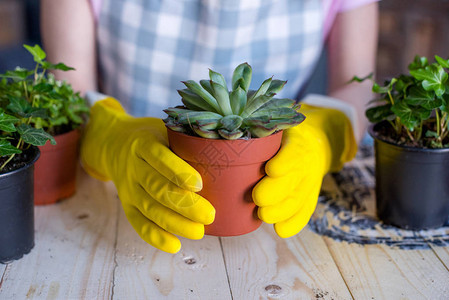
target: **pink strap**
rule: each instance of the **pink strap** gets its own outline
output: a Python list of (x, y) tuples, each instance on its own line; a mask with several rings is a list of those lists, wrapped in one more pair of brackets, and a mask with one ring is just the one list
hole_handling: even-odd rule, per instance
[(323, 37), (325, 38), (327, 37), (332, 26), (338, 13), (351, 10), (370, 3), (376, 2), (381, 0), (323, 0), (324, 14), (325, 15)]
[(94, 14), (95, 20), (98, 20), (103, 0), (90, 0), (91, 7)]

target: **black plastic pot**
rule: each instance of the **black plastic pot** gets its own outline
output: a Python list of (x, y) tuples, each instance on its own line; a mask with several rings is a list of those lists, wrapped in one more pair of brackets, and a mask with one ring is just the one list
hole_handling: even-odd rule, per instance
[(0, 263), (6, 263), (20, 258), (25, 254), (29, 253), (34, 246), (34, 164), (40, 156), (40, 151), (35, 147), (30, 150), (30, 160), (24, 167), (4, 174), (0, 174)]
[(449, 218), (449, 149), (428, 149), (400, 146), (381, 140), (376, 134), (376, 126), (382, 126), (378, 124), (370, 127), (369, 132), (375, 141), (376, 192), (376, 203), (377, 215), (384, 223), (411, 230), (417, 230), (437, 228), (445, 224)]

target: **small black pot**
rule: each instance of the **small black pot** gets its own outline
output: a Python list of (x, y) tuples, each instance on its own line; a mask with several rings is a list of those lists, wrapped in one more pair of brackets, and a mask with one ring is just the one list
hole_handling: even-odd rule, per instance
[(436, 228), (443, 226), (449, 220), (449, 148), (441, 149), (426, 149), (401, 146), (379, 139), (375, 131), (383, 124), (377, 124), (370, 127), (369, 132), (375, 141), (376, 192), (376, 206), (378, 218), (386, 224), (394, 225), (404, 229), (417, 230)]
[(21, 258), (25, 254), (29, 253), (34, 246), (34, 164), (39, 157), (40, 153), (37, 147), (33, 147), (30, 151), (30, 160), (24, 167), (4, 174), (0, 174), (0, 263), (4, 263)]

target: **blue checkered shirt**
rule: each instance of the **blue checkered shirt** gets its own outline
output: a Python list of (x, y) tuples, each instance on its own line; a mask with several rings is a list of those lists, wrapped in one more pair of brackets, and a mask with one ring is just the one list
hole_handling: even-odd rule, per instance
[(185, 88), (181, 81), (207, 79), (209, 68), (223, 74), (229, 82), (233, 69), (242, 62), (247, 62), (253, 67), (253, 77), (251, 88), (255, 89), (267, 78), (273, 76), (277, 79), (289, 80), (279, 97), (295, 98), (310, 76), (319, 57), (323, 46), (323, 17), (321, 0), (121, 0), (103, 0), (98, 25), (98, 52), (103, 91), (119, 99), (127, 110), (135, 116), (165, 117), (163, 109), (181, 104), (177, 89)]

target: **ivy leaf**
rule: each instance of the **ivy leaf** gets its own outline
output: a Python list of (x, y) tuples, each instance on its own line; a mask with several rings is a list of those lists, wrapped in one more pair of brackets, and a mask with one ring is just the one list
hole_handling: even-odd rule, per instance
[(361, 78), (362, 77), (355, 76), (347, 83), (358, 82), (360, 83), (363, 82), (368, 79), (373, 80), (374, 74), (375, 73), (371, 73), (366, 76)]
[(440, 108), (443, 112), (449, 113), (449, 94), (444, 94), (442, 98), (442, 104)]
[(446, 60), (442, 58), (437, 55), (435, 55), (435, 58), (438, 63), (444, 68), (449, 68), (449, 60)]
[(421, 80), (423, 88), (428, 91), (434, 91), (436, 95), (440, 97), (444, 94), (446, 89), (445, 84), (447, 82), (448, 76), (443, 67), (439, 65), (433, 64), (423, 69), (410, 70), (410, 74), (418, 80)]
[(425, 57), (421, 57), (417, 55), (418, 56), (415, 56), (414, 60), (410, 65), (409, 63), (408, 69), (411, 70), (415, 70), (425, 68), (427, 65), (428, 67), (428, 59)]
[(34, 128), (29, 125), (23, 124), (22, 124), (17, 127), (17, 130), (24, 142), (35, 146), (44, 146), (48, 139), (51, 143), (53, 145), (57, 144), (53, 137), (42, 129), (43, 128), (38, 129)]
[(46, 54), (39, 45), (36, 44), (36, 45), (32, 47), (28, 45), (23, 45), (32, 55), (34, 59), (35, 62), (40, 63), (46, 58)]
[(19, 121), (19, 119), (13, 116), (7, 114), (3, 112), (0, 112), (0, 129), (1, 131), (10, 132), (16, 132), (15, 123)]
[(419, 86), (414, 86), (410, 88), (409, 93), (409, 94), (404, 100), (407, 104), (416, 105), (420, 105), (424, 103), (433, 101), (434, 99), (434, 95), (428, 91), (426, 91), (423, 87)]
[(17, 67), (15, 70), (11, 71), (9, 70), (4, 73), (5, 74), (0, 74), (0, 77), (3, 78), (8, 78), (17, 81), (22, 81), (26, 79), (30, 76), (34, 74), (34, 71), (25, 69), (23, 68)]
[(391, 110), (391, 104), (387, 104), (385, 105), (375, 106), (370, 108), (366, 110), (366, 116), (369, 120), (370, 122), (375, 123), (379, 122), (386, 119), (387, 120), (393, 120), (395, 117), (392, 111)]
[(375, 83), (373, 84), (372, 91), (375, 93), (381, 94), (390, 92), (391, 91), (392, 91), (394, 85), (397, 81), (397, 79), (395, 78), (393, 78), (389, 81), (387, 81), (385, 86), (380, 86), (379, 84)]
[(0, 157), (3, 156), (9, 156), (13, 154), (17, 154), (21, 153), (21, 150), (18, 149), (11, 144), (8, 140), (4, 139), (0, 139)]
[(415, 107), (412, 108), (403, 101), (401, 101), (392, 106), (391, 110), (400, 118), (401, 123), (407, 128), (412, 131), (419, 125), (421, 121), (428, 119), (431, 115), (431, 111), (423, 108)]
[(438, 138), (439, 137), (437, 133), (437, 132), (429, 130), (427, 130), (425, 134), (426, 137)]
[(42, 62), (42, 67), (45, 69), (55, 69), (64, 71), (75, 70), (75, 68), (71, 67), (68, 66), (63, 63), (61, 63), (53, 64), (46, 61)]
[(48, 118), (48, 116), (47, 109), (43, 108), (30, 107), (26, 113), (24, 115), (25, 118), (33, 117), (40, 118)]
[(39, 93), (47, 93), (53, 90), (53, 86), (51, 84), (44, 82), (42, 82), (33, 86), (33, 91), (35, 91)]
[(7, 110), (8, 109), (12, 112), (24, 117), (31, 108), (31, 104), (25, 99), (21, 97), (10, 96), (10, 102), (7, 106)]

